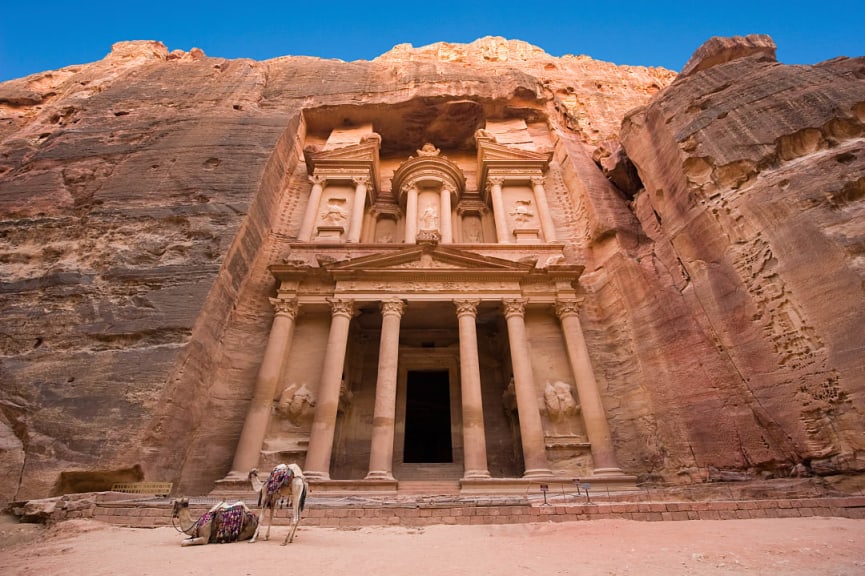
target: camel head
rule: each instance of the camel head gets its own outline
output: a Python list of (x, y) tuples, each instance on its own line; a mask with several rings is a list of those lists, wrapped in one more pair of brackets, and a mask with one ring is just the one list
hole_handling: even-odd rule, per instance
[(248, 479), (250, 479), (251, 480), (254, 476), (254, 478), (258, 478), (258, 470), (255, 468), (254, 468), (250, 470), (248, 474)]
[(189, 499), (185, 497), (184, 498), (176, 499), (172, 502), (172, 517), (177, 518), (182, 510), (187, 510), (189, 506)]

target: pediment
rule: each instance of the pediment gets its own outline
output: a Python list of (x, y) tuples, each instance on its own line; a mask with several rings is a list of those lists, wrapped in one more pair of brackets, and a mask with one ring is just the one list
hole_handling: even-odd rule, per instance
[(524, 274), (534, 269), (534, 264), (517, 262), (486, 256), (463, 250), (439, 246), (415, 245), (396, 252), (371, 255), (325, 265), (326, 270), (334, 274), (360, 272), (368, 273), (385, 272), (416, 272), (420, 271), (453, 273), (462, 271), (475, 273), (482, 272), (515, 272)]
[(489, 141), (481, 141), (479, 148), (479, 158), (481, 162), (497, 161), (514, 162), (540, 163), (545, 166), (552, 159), (552, 152), (540, 152), (511, 147)]
[(355, 177), (361, 176), (369, 178), (372, 184), (370, 192), (370, 201), (374, 203), (380, 189), (379, 182), (379, 154), (380, 140), (376, 138), (370, 138), (359, 143), (332, 149), (317, 151), (304, 150), (308, 173), (329, 180), (351, 181)]
[(356, 144), (349, 145), (338, 148), (313, 152), (309, 156), (310, 161), (314, 168), (319, 165), (349, 161), (366, 161), (368, 162), (377, 161), (379, 144), (377, 140), (369, 140)]

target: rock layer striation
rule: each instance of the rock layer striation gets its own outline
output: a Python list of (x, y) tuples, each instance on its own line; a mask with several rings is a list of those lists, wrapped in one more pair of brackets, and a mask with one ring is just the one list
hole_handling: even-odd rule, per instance
[[(287, 234), (299, 226), (307, 183), (302, 174), (306, 133), (339, 113), (348, 124), (374, 120), (384, 146), (419, 148), (427, 141), (457, 151), (473, 145), (472, 134), (488, 118), (519, 118), (548, 125), (557, 181), (547, 182), (557, 233), (572, 261), (585, 266), (583, 324), (621, 467), (628, 473), (671, 483), (782, 474), (792, 469), (829, 476), (862, 472), (865, 309), (861, 306), (865, 271), (865, 162), (862, 139), (865, 110), (865, 60), (842, 58), (813, 66), (786, 66), (775, 61), (771, 39), (718, 40), (698, 51), (681, 76), (664, 69), (617, 66), (577, 55), (555, 58), (524, 42), (489, 37), (467, 45), (399, 46), (369, 63), (287, 56), (263, 62), (209, 58), (199, 50), (170, 52), (159, 42), (121, 42), (101, 61), (0, 83), (0, 310), (0, 497), (8, 500), (43, 497), (68, 490), (69, 474), (88, 476), (87, 489), (106, 489), (123, 471), (136, 470), (147, 480), (173, 481), (179, 491), (205, 493), (228, 471), (255, 383), (272, 314), (267, 299), (276, 290), (266, 267), (286, 261)], [(603, 163), (633, 163), (618, 171)]]

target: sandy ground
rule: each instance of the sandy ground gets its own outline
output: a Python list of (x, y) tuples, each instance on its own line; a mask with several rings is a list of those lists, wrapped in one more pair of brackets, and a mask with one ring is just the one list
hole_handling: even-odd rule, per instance
[(70, 520), (47, 529), (33, 525), (13, 524), (10, 519), (0, 520), (0, 575), (154, 575), (233, 575), (246, 576), (284, 574), (293, 576), (400, 575), (579, 575), (724, 575), (728, 574), (769, 575), (865, 575), (865, 519), (815, 518), (705, 521), (647, 522), (616, 520), (518, 525), (458, 526), (432, 526), (421, 528), (364, 528), (350, 531), (300, 526), (294, 544), (280, 546), (288, 527), (274, 526), (270, 541), (180, 547), (183, 537), (171, 528), (145, 529), (121, 528), (89, 520)]

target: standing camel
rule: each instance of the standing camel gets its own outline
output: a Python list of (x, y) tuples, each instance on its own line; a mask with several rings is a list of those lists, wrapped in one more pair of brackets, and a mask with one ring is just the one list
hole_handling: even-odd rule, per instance
[(239, 501), (232, 505), (222, 502), (218, 503), (198, 519), (194, 521), (190, 515), (188, 498), (173, 500), (172, 515), (172, 521), (179, 518), (180, 524), (178, 530), (190, 536), (180, 544), (184, 546), (199, 545), (213, 543), (235, 542), (252, 538), (257, 531), (259, 523), (256, 514), (249, 510), (244, 503)]
[[(259, 493), (259, 504), (262, 508), (261, 519), (263, 524), (265, 517), (265, 511), (267, 511), (267, 530), (264, 537), (268, 541), (274, 511), (277, 501), (283, 498), (287, 498), (292, 508), (292, 521), (290, 530), (282, 544), (291, 543), (300, 520), (308, 491), (308, 485), (298, 464), (280, 464), (271, 471), (266, 482), (262, 484), (258, 477), (258, 471), (254, 469), (250, 471), (249, 476), (253, 489)], [(255, 542), (262, 524), (259, 525), (249, 542)]]

